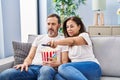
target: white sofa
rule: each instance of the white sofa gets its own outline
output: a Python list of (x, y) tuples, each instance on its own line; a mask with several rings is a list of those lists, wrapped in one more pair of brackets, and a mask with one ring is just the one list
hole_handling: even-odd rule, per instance
[(98, 36), (94, 36), (92, 37), (91, 37), (93, 44), (93, 50), (96, 57), (99, 61), (101, 65), (102, 71), (102, 75), (101, 80), (120, 80), (120, 36), (100, 36), (102, 37)]
[[(99, 61), (101, 65), (102, 71), (102, 73), (101, 80), (120, 80), (120, 36), (100, 36), (102, 37), (98, 36), (92, 36), (91, 39), (93, 43), (93, 47), (94, 53), (96, 57)], [(0, 61), (0, 72), (8, 68), (13, 66), (14, 58), (12, 57), (8, 57), (10, 58), (2, 59)], [(32, 42), (36, 36), (29, 35), (28, 42)], [(2, 63), (4, 64), (1, 64)]]

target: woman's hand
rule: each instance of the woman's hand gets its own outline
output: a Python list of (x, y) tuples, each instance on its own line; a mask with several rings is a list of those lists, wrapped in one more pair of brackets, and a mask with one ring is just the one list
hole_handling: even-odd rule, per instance
[(23, 70), (28, 71), (28, 64), (26, 63), (22, 63), (24, 64), (19, 64), (15, 66), (14, 67), (14, 68), (19, 69), (21, 69), (21, 73)]
[(54, 40), (51, 41), (46, 44), (50, 45), (50, 47), (55, 48), (57, 47), (56, 41), (52, 41)]

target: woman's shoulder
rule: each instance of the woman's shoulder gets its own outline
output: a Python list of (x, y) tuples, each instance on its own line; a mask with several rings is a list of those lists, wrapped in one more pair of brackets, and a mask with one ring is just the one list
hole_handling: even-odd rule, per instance
[(84, 33), (80, 33), (79, 36), (89, 36), (88, 32), (82, 32)]

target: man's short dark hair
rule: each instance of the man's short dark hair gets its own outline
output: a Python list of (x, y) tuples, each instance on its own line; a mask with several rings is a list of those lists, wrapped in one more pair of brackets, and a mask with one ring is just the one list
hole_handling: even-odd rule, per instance
[(58, 21), (59, 25), (61, 22), (60, 16), (56, 14), (52, 14), (50, 15), (46, 18), (55, 17), (59, 20)]

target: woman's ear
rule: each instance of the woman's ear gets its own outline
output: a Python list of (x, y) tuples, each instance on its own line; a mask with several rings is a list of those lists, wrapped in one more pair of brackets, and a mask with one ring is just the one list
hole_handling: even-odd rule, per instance
[(81, 27), (79, 24), (79, 27), (78, 25), (80, 31)]

